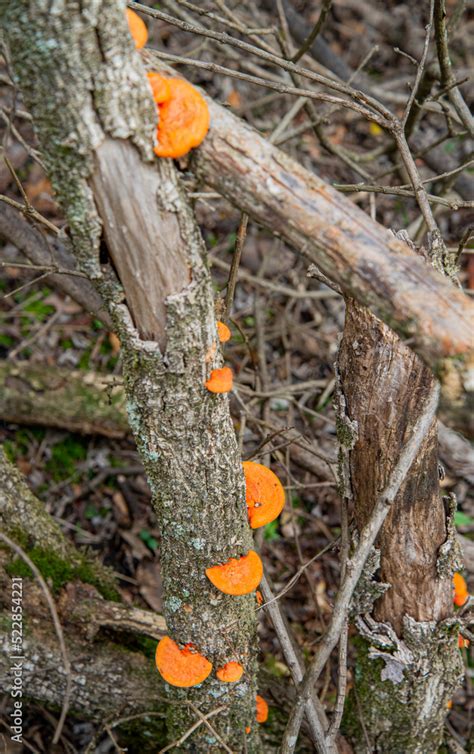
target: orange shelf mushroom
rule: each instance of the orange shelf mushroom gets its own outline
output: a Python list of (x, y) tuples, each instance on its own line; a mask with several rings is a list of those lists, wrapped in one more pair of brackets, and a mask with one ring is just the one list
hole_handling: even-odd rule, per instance
[(231, 558), (225, 563), (221, 565), (217, 565), (206, 569), (206, 575), (213, 585), (223, 593), (236, 596), (239, 595), (244, 595), (254, 591), (261, 581), (263, 574), (263, 564), (258, 554), (251, 549), (248, 554), (238, 559)]
[(161, 104), (171, 98), (171, 87), (168, 79), (157, 73), (152, 72), (148, 72), (147, 77), (152, 90), (154, 100), (156, 104)]
[[(203, 141), (208, 131), (210, 123), (209, 109), (205, 100), (199, 92), (187, 81), (176, 78), (166, 78), (155, 72), (148, 74), (158, 111), (159, 117), (157, 132), (158, 145), (153, 149), (158, 157), (178, 158), (183, 156)], [(163, 82), (159, 86), (159, 78)]]
[(217, 328), (219, 341), (222, 343), (228, 342), (231, 337), (231, 331), (229, 327), (225, 323), (221, 321), (217, 321)]
[(269, 709), (267, 702), (260, 695), (256, 695), (256, 719), (258, 723), (263, 723), (267, 722)]
[(233, 375), (232, 370), (228, 367), (224, 367), (220, 369), (215, 369), (211, 371), (210, 378), (204, 383), (206, 388), (211, 392), (216, 393), (226, 393), (231, 391), (233, 386)]
[(254, 529), (265, 525), (275, 520), (280, 514), (284, 507), (285, 501), (285, 492), (278, 477), (269, 469), (261, 464), (248, 461), (243, 463), (246, 486), (246, 500), (250, 525)]
[(146, 25), (139, 15), (130, 9), (127, 8), (126, 12), (128, 25), (131, 35), (134, 40), (136, 48), (141, 50), (145, 45), (148, 38), (148, 31)]
[(156, 654), (156, 665), (158, 670), (165, 681), (170, 685), (183, 688), (195, 686), (203, 682), (210, 675), (212, 668), (212, 664), (203, 656), (196, 651), (192, 644), (187, 644), (182, 650), (170, 637), (164, 636), (157, 645)]
[(231, 683), (239, 681), (243, 674), (244, 670), (241, 664), (235, 661), (230, 661), (216, 671), (216, 675), (219, 680), (227, 683)]
[(453, 600), (455, 605), (460, 606), (464, 605), (468, 598), (469, 594), (466, 582), (463, 576), (459, 573), (454, 573), (453, 577), (454, 595)]
[(470, 643), (469, 639), (463, 637), (461, 633), (458, 636), (458, 645), (459, 649), (468, 648)]

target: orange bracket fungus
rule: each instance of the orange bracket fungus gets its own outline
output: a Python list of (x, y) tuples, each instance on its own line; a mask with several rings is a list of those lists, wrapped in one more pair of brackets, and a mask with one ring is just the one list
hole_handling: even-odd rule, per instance
[(243, 667), (237, 661), (232, 661), (227, 663), (216, 671), (216, 675), (218, 679), (222, 682), (230, 683), (239, 681), (242, 676), (244, 671)]
[(468, 648), (470, 643), (469, 639), (463, 637), (461, 633), (458, 636), (458, 645), (459, 649)]
[(246, 500), (250, 525), (254, 529), (265, 525), (273, 521), (280, 515), (285, 503), (285, 492), (277, 476), (269, 469), (263, 465), (248, 461), (243, 463), (246, 486)]
[(206, 575), (213, 585), (223, 593), (231, 595), (244, 595), (254, 591), (259, 584), (263, 575), (263, 564), (258, 554), (251, 549), (248, 554), (238, 559), (231, 558), (225, 563), (221, 565), (217, 565), (206, 569)]
[(208, 131), (210, 123), (210, 117), (207, 103), (200, 93), (187, 81), (176, 78), (166, 78), (155, 72), (151, 72), (148, 76), (159, 115), (157, 134), (158, 145), (153, 149), (158, 157), (178, 158), (183, 156), (203, 141)]
[(205, 386), (210, 392), (217, 393), (226, 393), (231, 391), (233, 386), (233, 375), (232, 370), (228, 367), (222, 367), (224, 368), (212, 370), (209, 379), (205, 382)]
[(221, 321), (217, 321), (217, 329), (219, 341), (222, 343), (229, 341), (231, 337), (231, 332), (229, 327), (225, 323)]
[(456, 606), (463, 606), (468, 599), (469, 595), (466, 582), (463, 576), (459, 573), (454, 573), (453, 577), (454, 595), (453, 601)]
[(146, 44), (148, 37), (148, 33), (146, 25), (139, 15), (130, 9), (127, 8), (126, 12), (128, 25), (131, 35), (134, 40), (137, 49), (142, 49)]
[(165, 681), (170, 685), (183, 688), (195, 686), (203, 682), (210, 675), (212, 668), (212, 664), (203, 656), (196, 651), (192, 644), (187, 644), (182, 650), (170, 637), (166, 636), (161, 639), (157, 646), (156, 653), (156, 665), (158, 670)]
[(256, 719), (258, 723), (264, 723), (267, 721), (269, 708), (267, 702), (260, 695), (256, 695)]

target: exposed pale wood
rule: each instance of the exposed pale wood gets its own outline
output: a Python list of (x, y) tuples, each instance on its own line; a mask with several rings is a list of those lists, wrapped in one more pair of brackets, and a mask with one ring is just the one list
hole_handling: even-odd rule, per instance
[(169, 195), (168, 171), (172, 168), (168, 161), (160, 161), (156, 164), (145, 164), (137, 151), (128, 141), (106, 138), (95, 152), (96, 166), (91, 181), (97, 206), (103, 223), (105, 237), (109, 253), (126, 288), (127, 303), (136, 326), (145, 339), (158, 341), (163, 348), (165, 343), (166, 297), (171, 294), (179, 293), (190, 281), (191, 276), (185, 253), (185, 239), (181, 238), (178, 220), (173, 204), (176, 200), (173, 195)]

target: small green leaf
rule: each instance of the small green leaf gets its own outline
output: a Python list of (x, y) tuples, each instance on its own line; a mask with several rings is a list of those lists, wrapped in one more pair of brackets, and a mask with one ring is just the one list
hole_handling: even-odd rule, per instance
[(142, 529), (139, 534), (140, 539), (154, 552), (158, 549), (158, 542), (148, 530)]
[(454, 522), (456, 527), (472, 526), (474, 523), (474, 519), (468, 515), (461, 511), (456, 511), (454, 518)]

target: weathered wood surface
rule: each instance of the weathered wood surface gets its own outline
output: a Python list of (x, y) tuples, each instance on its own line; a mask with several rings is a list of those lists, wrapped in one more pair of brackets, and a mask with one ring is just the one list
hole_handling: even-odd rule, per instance
[(0, 416), (3, 421), (61, 428), (84, 434), (98, 434), (112, 438), (120, 438), (130, 432), (126, 412), (126, 401), (122, 382), (112, 375), (102, 375), (92, 372), (77, 371), (22, 362), (18, 364), (0, 360)]
[(107, 138), (95, 151), (95, 167), (91, 181), (95, 199), (103, 224), (105, 240), (120, 279), (124, 284), (127, 303), (135, 325), (143, 337), (148, 340), (156, 340), (164, 350), (166, 339), (166, 299), (170, 294), (179, 293), (190, 283), (192, 277), (185, 251), (185, 244), (176, 212), (178, 196), (166, 196), (164, 189), (173, 190), (172, 167), (169, 161), (160, 161), (148, 164), (144, 163), (137, 150), (125, 141)]
[[(462, 354), (473, 348), (474, 305), (464, 293), (452, 285), (403, 242), (395, 237), (327, 183), (304, 168), (223, 107), (207, 98), (211, 114), (211, 128), (201, 147), (195, 153), (192, 164), (204, 181), (264, 226), (280, 236), (341, 287), (345, 294), (356, 299), (401, 335), (402, 339), (432, 367), (444, 357)], [(165, 71), (162, 61), (154, 60), (152, 53), (146, 53), (145, 58), (149, 65)]]
[[(426, 399), (433, 387), (434, 378), (431, 372), (409, 348), (387, 327), (364, 308), (349, 300), (339, 359), (341, 382), (348, 419), (356, 423), (354, 448), (350, 451), (350, 481), (358, 530), (362, 529), (369, 519), (378, 496), (385, 485)], [(451, 613), (452, 597), (449, 578), (439, 579), (436, 566), (439, 548), (446, 538), (446, 516), (440, 493), (438, 470), (437, 423), (435, 419), (400, 490), (383, 527), (378, 543), (381, 555), (381, 580), (392, 585), (379, 601), (376, 612), (378, 620), (387, 620), (400, 632), (405, 613), (418, 620), (440, 620)]]

